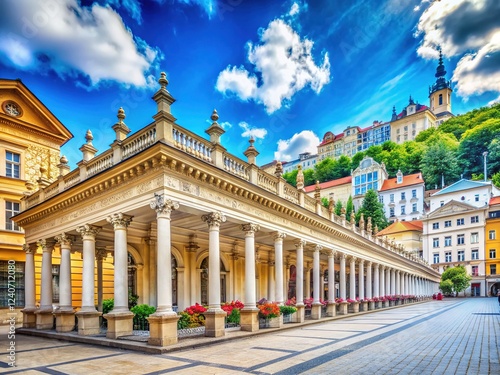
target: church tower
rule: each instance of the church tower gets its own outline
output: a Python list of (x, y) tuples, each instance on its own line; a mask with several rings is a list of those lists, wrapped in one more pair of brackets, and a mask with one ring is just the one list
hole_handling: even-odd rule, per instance
[(437, 119), (436, 124), (438, 125), (449, 118), (453, 116), (451, 109), (451, 92), (452, 94), (451, 82), (445, 80), (446, 71), (443, 62), (441, 49), (439, 49), (439, 63), (435, 73), (436, 81), (429, 89), (430, 108)]

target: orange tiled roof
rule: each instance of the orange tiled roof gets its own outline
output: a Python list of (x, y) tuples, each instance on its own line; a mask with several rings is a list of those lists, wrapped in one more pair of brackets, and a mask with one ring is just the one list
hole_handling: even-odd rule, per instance
[(383, 236), (396, 233), (407, 231), (423, 231), (423, 224), (421, 220), (413, 220), (411, 221), (396, 221), (386, 228), (378, 232), (376, 236)]
[(384, 191), (413, 185), (420, 184), (424, 183), (421, 173), (415, 173), (417, 174), (406, 175), (408, 176), (403, 176), (403, 180), (402, 183), (397, 184), (397, 178), (393, 178), (385, 180), (380, 190), (380, 191)]
[(500, 196), (495, 196), (497, 197), (492, 197), (489, 202), (490, 207), (492, 205), (500, 204)]
[[(342, 178), (325, 182), (319, 184), (320, 188), (324, 189), (345, 184), (351, 184), (352, 182), (352, 176), (349, 176)], [(315, 190), (315, 185), (310, 185), (306, 187), (305, 188), (305, 192), (311, 192)]]

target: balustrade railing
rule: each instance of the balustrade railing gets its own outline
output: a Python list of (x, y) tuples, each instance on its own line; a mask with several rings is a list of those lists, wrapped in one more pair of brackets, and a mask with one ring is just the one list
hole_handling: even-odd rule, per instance
[(144, 128), (133, 136), (124, 140), (122, 144), (122, 160), (127, 158), (138, 153), (153, 144), (156, 140), (156, 126), (154, 123)]
[(96, 174), (113, 166), (113, 150), (109, 150), (94, 159), (91, 159), (87, 165), (87, 177), (90, 177)]
[(211, 152), (212, 154), (212, 145), (210, 142), (187, 130), (178, 126), (174, 126), (172, 132), (173, 142), (175, 147), (181, 150), (198, 158), (211, 163), (212, 159)]
[(223, 157), (224, 165), (224, 169), (228, 172), (232, 174), (236, 175), (248, 181), (250, 177), (248, 171), (248, 163), (245, 162), (235, 157), (228, 153), (224, 153)]
[(277, 177), (263, 171), (259, 170), (258, 172), (257, 183), (258, 186), (268, 191), (273, 193), (277, 193), (277, 187), (279, 179)]

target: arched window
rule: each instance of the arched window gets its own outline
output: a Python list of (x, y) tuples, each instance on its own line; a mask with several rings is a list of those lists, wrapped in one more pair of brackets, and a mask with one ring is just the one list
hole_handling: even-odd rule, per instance
[(443, 103), (443, 95), (441, 94), (439, 94), (439, 105), (442, 105)]

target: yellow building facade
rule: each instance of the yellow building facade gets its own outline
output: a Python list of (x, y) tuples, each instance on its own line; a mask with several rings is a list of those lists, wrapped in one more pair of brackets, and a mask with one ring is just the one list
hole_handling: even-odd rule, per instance
[(486, 284), (486, 288), (489, 295), (495, 296), (500, 289), (500, 197), (493, 197), (490, 201), (488, 214), (485, 227), (485, 262)]

